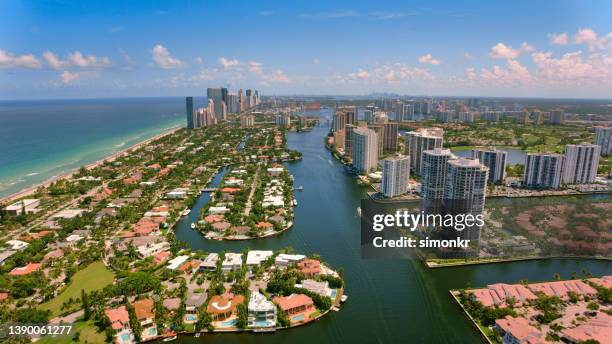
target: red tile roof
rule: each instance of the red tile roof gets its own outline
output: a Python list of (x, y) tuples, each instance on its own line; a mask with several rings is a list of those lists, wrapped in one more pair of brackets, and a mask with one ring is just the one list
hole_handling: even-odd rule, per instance
[(105, 310), (105, 314), (109, 319), (111, 323), (111, 327), (116, 330), (124, 327), (129, 324), (129, 315), (124, 305), (117, 308)]
[(36, 271), (40, 268), (41, 264), (37, 263), (30, 263), (23, 267), (17, 267), (12, 270), (11, 270), (9, 274), (13, 276), (26, 275), (32, 273)]
[(308, 296), (304, 294), (292, 294), (285, 297), (275, 297), (273, 300), (282, 310), (287, 311), (300, 307), (310, 307), (314, 305), (312, 299)]

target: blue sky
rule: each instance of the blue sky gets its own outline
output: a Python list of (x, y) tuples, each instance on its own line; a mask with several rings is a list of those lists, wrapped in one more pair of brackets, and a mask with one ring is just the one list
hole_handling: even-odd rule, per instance
[(416, 1), (183, 1), (179, 2), (155, 1), (0, 1), (0, 99), (117, 97), (122, 96), (175, 96), (203, 94), (206, 87), (223, 85), (232, 88), (256, 88), (267, 94), (367, 94), (373, 92), (391, 92), (416, 95), (458, 95), (610, 98), (612, 89), (612, 1)]

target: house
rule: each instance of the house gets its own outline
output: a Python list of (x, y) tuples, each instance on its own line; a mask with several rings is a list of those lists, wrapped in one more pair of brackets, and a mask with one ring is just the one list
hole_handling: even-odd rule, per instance
[(521, 317), (515, 318), (507, 315), (504, 319), (496, 319), (494, 329), (499, 333), (502, 338), (502, 344), (519, 344), (523, 343), (534, 344), (546, 343), (545, 339), (546, 334), (537, 328), (530, 325), (527, 319)]
[[(137, 246), (135, 245), (138, 252), (141, 257), (144, 258), (161, 253), (165, 251), (170, 248), (170, 244), (165, 241), (160, 241), (162, 242), (149, 243)], [(161, 259), (158, 264), (165, 260), (165, 259)], [(167, 259), (169, 257), (169, 253), (166, 258)], [(155, 260), (158, 258), (154, 258), (154, 262)]]
[(108, 318), (115, 337), (115, 343), (120, 344), (130, 343), (134, 341), (134, 336), (131, 329), (129, 319), (129, 314), (125, 306), (121, 306), (117, 308), (107, 309), (106, 308), (105, 313)]
[(4, 264), (5, 259), (6, 260), (15, 254), (18, 251), (10, 250), (3, 250), (5, 251), (0, 251), (0, 265)]
[(143, 341), (157, 337), (157, 329), (155, 321), (155, 310), (154, 301), (151, 299), (144, 299), (138, 300), (132, 303), (136, 317), (140, 324), (142, 329), (141, 337)]
[(167, 251), (162, 251), (154, 254), (153, 263), (156, 265), (160, 264), (164, 262), (171, 256), (171, 252)]
[(188, 260), (189, 256), (187, 255), (180, 255), (182, 256), (178, 256), (169, 261), (168, 264), (167, 268), (171, 270), (175, 270)]
[(267, 171), (268, 175), (271, 176), (279, 176), (283, 173), (284, 169), (283, 167), (274, 167), (272, 168), (268, 168)]
[(172, 313), (176, 312), (180, 307), (181, 303), (181, 299), (177, 297), (178, 298), (174, 298), (164, 299), (162, 303), (164, 308), (171, 312)]
[(321, 272), (321, 268), (320, 263), (318, 260), (310, 259), (305, 259), (297, 263), (297, 269), (301, 272), (308, 276), (310, 276), (319, 275)]
[(578, 295), (591, 297), (597, 295), (597, 291), (592, 287), (581, 280), (567, 280), (565, 281), (559, 281), (529, 284), (528, 288), (534, 292), (540, 291), (547, 296), (556, 296), (564, 300), (569, 300), (569, 292), (573, 292)]
[(598, 312), (596, 316), (588, 319), (585, 323), (579, 325), (574, 328), (564, 329), (561, 332), (561, 336), (564, 341), (568, 343), (582, 343), (590, 340), (599, 342), (600, 343), (608, 343), (612, 337), (612, 316), (602, 312)]
[(184, 199), (187, 197), (187, 193), (188, 189), (186, 188), (176, 188), (167, 193), (166, 194), (166, 198), (171, 199)]
[(17, 216), (23, 214), (27, 214), (36, 212), (38, 207), (40, 204), (40, 199), (23, 199), (12, 204), (4, 208), (4, 213)]
[(222, 263), (222, 272), (226, 273), (231, 271), (238, 270), (241, 268), (242, 264), (242, 254), (236, 253), (230, 253), (225, 253), (225, 257)]
[(29, 244), (26, 242), (18, 240), (8, 240), (7, 242), (6, 240), (6, 245), (10, 246), (11, 250), (20, 251), (24, 250)]
[(507, 301), (510, 299), (514, 300), (515, 304), (520, 305), (528, 301), (537, 299), (537, 296), (533, 292), (522, 285), (512, 285), (499, 283), (487, 286), (487, 288), (472, 290), (473, 299), (480, 302), (485, 306), (498, 306), (503, 307), (507, 306)]
[(291, 323), (297, 323), (309, 320), (309, 315), (316, 311), (313, 300), (308, 296), (304, 294), (292, 294), (286, 297), (278, 296), (280, 297), (275, 297), (273, 301), (285, 312), (290, 319)]
[(273, 252), (271, 251), (252, 250), (248, 252), (247, 257), (246, 263), (248, 268), (251, 269), (254, 267), (258, 266), (269, 258), (273, 256)]
[(70, 245), (73, 245), (84, 239), (82, 236), (76, 234), (72, 234), (67, 237), (66, 237), (65, 241)]
[(286, 254), (280, 253), (282, 254), (277, 255), (275, 259), (275, 266), (283, 268), (288, 266), (292, 264), (296, 264), (301, 261), (307, 258), (306, 257), (305, 255), (297, 254)]
[(264, 231), (267, 231), (274, 228), (273, 224), (268, 222), (259, 222), (256, 224), (256, 228), (260, 229)]
[(50, 217), (53, 219), (72, 219), (78, 216), (83, 215), (81, 214), (87, 211), (84, 209), (67, 209), (58, 212), (52, 216)]
[(207, 298), (207, 293), (197, 293), (189, 293), (185, 302), (185, 308), (186, 314), (184, 320), (187, 323), (195, 323), (198, 319), (197, 315), (198, 315), (200, 307), (206, 302)]
[(59, 259), (64, 256), (64, 254), (63, 250), (62, 250), (58, 248), (58, 249), (49, 252), (44, 256), (43, 261), (51, 261)]
[(217, 267), (217, 262), (219, 257), (217, 253), (211, 253), (200, 263), (199, 270), (202, 271), (216, 271)]
[(208, 213), (211, 214), (224, 214), (228, 212), (229, 210), (230, 209), (224, 206), (219, 206), (217, 207), (211, 207), (208, 209)]
[(244, 296), (240, 295), (235, 295), (231, 293), (227, 292), (221, 295), (216, 295), (211, 298), (207, 307), (207, 313), (211, 315), (213, 321), (222, 321), (227, 319), (233, 316), (237, 315), (238, 310), (238, 306), (244, 302)]
[(248, 305), (248, 327), (255, 328), (262, 328), (273, 327), (276, 325), (277, 313), (277, 309), (273, 302), (266, 299), (265, 296), (256, 291), (251, 293)]
[(315, 293), (321, 296), (328, 297), (332, 296), (332, 289), (329, 288), (329, 283), (326, 281), (318, 281), (310, 279), (304, 279), (301, 284), (296, 284), (295, 287), (302, 288)]
[(214, 223), (211, 225), (214, 231), (219, 232), (224, 232), (231, 227), (231, 224), (228, 222), (222, 221), (224, 222), (218, 222)]
[(26, 275), (33, 273), (39, 270), (41, 266), (41, 264), (37, 263), (28, 263), (28, 264), (22, 267), (17, 267), (13, 269), (9, 272), (9, 275), (13, 276), (17, 276)]

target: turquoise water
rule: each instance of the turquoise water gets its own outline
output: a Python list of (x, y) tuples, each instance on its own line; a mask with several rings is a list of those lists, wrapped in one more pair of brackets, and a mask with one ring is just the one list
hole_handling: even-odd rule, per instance
[(228, 320), (221, 323), (221, 327), (234, 327), (236, 325), (237, 321), (237, 319), (230, 319), (232, 320)]
[(79, 167), (96, 161), (160, 133), (184, 124), (184, 98), (139, 98), (133, 99), (59, 100), (31, 101), (0, 101), (0, 112), (0, 197), (8, 195)]

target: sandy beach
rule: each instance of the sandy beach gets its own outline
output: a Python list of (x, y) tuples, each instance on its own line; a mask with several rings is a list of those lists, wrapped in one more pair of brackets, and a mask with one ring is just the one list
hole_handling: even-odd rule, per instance
[[(77, 167), (67, 172), (50, 178), (40, 183), (24, 189), (12, 194), (0, 198), (0, 203), (10, 202), (27, 196), (34, 193), (39, 187), (47, 187), (54, 182), (63, 179), (67, 179), (73, 176), (81, 167)], [(147, 139), (128, 147), (102, 159), (100, 159), (84, 166), (87, 170), (100, 166), (106, 161), (111, 162), (132, 150), (137, 149), (150, 143), (151, 142), (171, 134), (181, 129), (181, 127), (177, 127), (166, 131)]]

